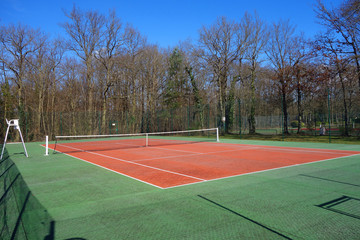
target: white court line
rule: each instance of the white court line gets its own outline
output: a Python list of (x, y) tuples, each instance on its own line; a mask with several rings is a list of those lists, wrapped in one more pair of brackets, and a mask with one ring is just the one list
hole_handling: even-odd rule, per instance
[[(277, 150), (289, 152), (294, 152), (315, 153), (325, 153), (338, 155), (339, 154), (348, 154), (343, 151), (349, 152), (353, 151), (355, 150), (340, 150), (336, 149), (328, 151), (323, 151), (328, 149), (307, 148), (297, 147), (272, 146), (256, 145), (252, 145), (258, 149), (271, 150), (277, 151), (275, 150)], [(228, 146), (229, 147), (242, 148), (246, 147), (243, 145), (250, 146), (249, 144), (241, 144), (229, 143), (207, 142), (195, 142), (191, 144), (203, 144), (208, 146), (213, 144), (220, 145)], [(181, 150), (156, 147), (150, 145), (149, 147), (153, 148), (157, 148), (172, 151), (179, 151), (192, 153), (196, 153), (196, 152)], [(114, 144), (132, 146), (142, 147), (146, 147), (133, 144), (127, 144), (118, 142)], [(152, 141), (161, 141), (164, 139), (152, 139)], [(117, 139), (117, 141), (124, 141), (129, 139)], [(180, 145), (183, 143), (179, 143), (178, 145)], [(174, 141), (179, 141), (177, 140), (171, 140)], [(177, 145), (175, 143), (172, 145)], [(123, 150), (127, 150), (125, 149), (120, 149)], [(97, 145), (99, 144), (95, 144), (93, 145)]]
[[(105, 142), (106, 141), (102, 141), (90, 142), (86, 144), (92, 146), (106, 145), (104, 146), (114, 144), (118, 145), (131, 146), (140, 148), (145, 147), (145, 145), (129, 144), (117, 142), (110, 142), (115, 140), (110, 140), (111, 141)], [(121, 149), (113, 149), (116, 150), (123, 150)], [(78, 142), (81, 143), (85, 143), (83, 142)], [(125, 140), (121, 140), (120, 141), (124, 141)], [(64, 143), (62, 144), (66, 144), (68, 143)], [(120, 140), (117, 140), (115, 141), (119, 141)], [(72, 144), (71, 142), (70, 144)]]
[[(276, 146), (271, 146), (257, 145), (253, 145), (245, 144), (243, 145), (250, 146), (257, 146), (261, 151), (261, 149), (268, 150), (277, 150), (291, 152), (296, 152), (313, 153), (319, 153), (338, 154), (349, 154), (349, 152), (358, 152), (360, 151), (350, 150), (343, 150), (333, 149), (335, 150), (329, 149), (307, 148), (297, 147), (286, 147), (280, 146), (282, 147)], [(230, 146), (239, 147), (236, 145), (242, 145), (244, 144), (226, 143), (220, 143), (226, 146)], [(323, 151), (325, 150), (330, 150), (328, 151)]]
[[(227, 150), (202, 153), (191, 151), (175, 149), (168, 148), (156, 147), (150, 145), (149, 147), (142, 146), (130, 144), (118, 143), (117, 142), (113, 144), (121, 145), (136, 146), (140, 148), (140, 147), (152, 149), (158, 149), (170, 151), (182, 152), (187, 153), (192, 153), (190, 154), (184, 155), (170, 156), (164, 157), (160, 157), (144, 159), (134, 160), (130, 162), (138, 162), (143, 161), (160, 159), (173, 158), (179, 157), (190, 156), (202, 155), (218, 153), (227, 152), (240, 151), (244, 150), (261, 149), (261, 148), (257, 146), (251, 147), (245, 146), (247, 147), (242, 146), (238, 147), (235, 149)], [(116, 151), (120, 150), (123, 151), (128, 149), (113, 149)], [(199, 142), (202, 143), (209, 143), (207, 142)], [(94, 145), (98, 145), (96, 144), (91, 144)]]
[(263, 149), (270, 150), (277, 150), (289, 152), (295, 152), (312, 153), (318, 153), (322, 154), (322, 153), (338, 155), (341, 154), (347, 154), (349, 153), (341, 152), (334, 152), (337, 151), (342, 151), (340, 150), (331, 150), (331, 152), (329, 151), (324, 151), (324, 149), (318, 149), (318, 151), (312, 150), (305, 149), (307, 150), (301, 149), (294, 149), (280, 148), (272, 148), (268, 147)]
[[(202, 182), (197, 182), (179, 185), (171, 187), (163, 188), (144, 181), (138, 179), (116, 171), (109, 169), (100, 165), (95, 164), (79, 158), (66, 154), (67, 155), (81, 160), (114, 172), (131, 178), (145, 183), (156, 187), (161, 189), (165, 189), (178, 187), (190, 185), (199, 183), (212, 181), (229, 178), (245, 175), (247, 175), (264, 172), (285, 168), (314, 163), (355, 156), (360, 155), (358, 153), (346, 156), (342, 156), (333, 158), (316, 161), (291, 165), (275, 168), (246, 173), (224, 177), (207, 180), (198, 178), (191, 176), (166, 170), (148, 166), (147, 165), (139, 164), (125, 160), (101, 154), (90, 152), (80, 149), (69, 147), (78, 150), (117, 160), (142, 166), (154, 169), (188, 177), (199, 180)], [(220, 152), (228, 152), (235, 151), (256, 149), (288, 151), (291, 152), (299, 152), (318, 153), (341, 154), (348, 154), (352, 150), (338, 150), (322, 151), (325, 149), (317, 149), (311, 150), (308, 148), (302, 148), (290, 147), (290, 150), (288, 147), (266, 146), (257, 145), (253, 145), (254, 147), (249, 148), (245, 148), (245, 146), (236, 146), (236, 144), (226, 143), (221, 143), (221, 145), (229, 146), (237, 148), (235, 150), (217, 151)], [(193, 152), (187, 151), (183, 151), (193, 153), (195, 154), (181, 155), (183, 156), (202, 155), (206, 154), (217, 153), (218, 152), (200, 153)], [(164, 150), (177, 151), (181, 151), (183, 150), (169, 149), (168, 148), (152, 147), (149, 148), (156, 148)], [(158, 158), (154, 158), (150, 159), (142, 159), (137, 161), (151, 160), (160, 159)], [(167, 157), (160, 157), (163, 158), (170, 158), (181, 157), (179, 156), (171, 156)], [(68, 147), (68, 146), (61, 145), (61, 146)], [(249, 147), (251, 145), (245, 145)]]
[[(253, 148), (249, 148), (250, 151), (252, 149), (267, 150), (292, 152), (315, 153), (322, 153), (338, 155), (341, 154), (348, 154), (348, 152), (353, 152), (355, 151), (353, 150), (340, 150), (336, 149), (328, 151), (323, 151), (329, 149), (318, 149), (314, 148), (314, 149), (309, 148), (293, 147), (273, 146), (255, 145), (241, 144), (226, 143), (208, 142), (197, 142), (192, 144), (200, 144), (208, 146), (210, 146), (213, 144), (222, 145), (226, 147), (230, 147), (234, 148), (234, 147), (238, 150), (248, 150), (242, 148), (247, 147), (254, 146)], [(196, 152), (182, 150), (167, 148), (155, 147), (150, 145), (149, 147), (172, 151), (176, 151), (193, 153), (195, 154)], [(180, 145), (182, 144), (177, 144)]]
[[(157, 188), (164, 189), (164, 188), (153, 184), (139, 179), (133, 177), (126, 174), (122, 173), (119, 172), (103, 166), (87, 161), (78, 157), (73, 156), (66, 153), (62, 153), (62, 152), (60, 153), (76, 159), (83, 161), (83, 162), (91, 164), (104, 169), (115, 173), (121, 175), (125, 176), (130, 178), (144, 183), (152, 186)], [(41, 146), (45, 148), (45, 146), (41, 145), (39, 146)]]
[(169, 148), (165, 148), (150, 146), (148, 147), (158, 149), (165, 150), (179, 152), (193, 153), (194, 154), (199, 153), (197, 152), (184, 150), (174, 149)]
[(186, 177), (202, 181), (205, 181), (205, 179), (203, 179), (188, 175), (175, 172), (167, 170), (154, 167), (134, 162), (129, 161), (122, 159), (109, 156), (103, 154), (95, 153), (97, 152), (88, 151), (81, 149), (76, 148), (60, 144), (60, 146), (66, 147), (72, 149), (82, 152), (86, 152), (90, 154), (98, 155), (99, 156), (116, 160), (140, 166), (165, 172), (169, 173)]
[[(238, 151), (247, 150), (258, 149), (255, 147), (253, 148), (246, 148), (234, 150), (214, 151), (216, 152), (199, 153), (193, 152), (192, 152), (193, 154), (180, 155), (174, 156), (159, 157), (153, 158), (144, 159), (136, 160), (135, 160), (131, 162), (136, 162), (152, 160), (163, 159), (171, 158), (184, 157), (191, 156), (204, 155), (220, 153), (229, 152), (234, 152)], [(155, 148), (160, 149), (168, 150), (170, 149), (162, 148)], [(154, 148), (153, 146), (152, 148)]]
[(231, 178), (246, 175), (250, 175), (258, 173), (266, 172), (275, 170), (282, 169), (299, 166), (304, 165), (312, 164), (321, 162), (339, 159), (351, 157), (356, 156), (360, 156), (360, 154), (352, 154), (352, 155), (336, 157), (317, 161), (316, 160), (311, 162), (295, 164), (286, 166), (268, 169), (245, 173), (229, 176), (217, 178), (206, 180), (201, 182), (197, 182), (179, 185), (165, 188), (166, 189), (174, 188), (179, 187), (191, 185), (200, 183), (214, 181), (218, 180)]

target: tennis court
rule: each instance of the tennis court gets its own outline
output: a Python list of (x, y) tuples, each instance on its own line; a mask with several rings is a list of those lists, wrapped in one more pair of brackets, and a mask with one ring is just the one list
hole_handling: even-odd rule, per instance
[(59, 152), (140, 181), (161, 188), (168, 188), (225, 178), (246, 174), (298, 165), (356, 155), (360, 153), (355, 151), (312, 149), (288, 147), (281, 147), (254, 145), (222, 143), (214, 141), (199, 141), (198, 138), (186, 137), (183, 132), (181, 137), (175, 136), (156, 138), (151, 136), (145, 139), (138, 136), (103, 140), (70, 141), (51, 145), (49, 147)]
[(48, 156), (44, 155), (44, 143), (27, 143), (29, 158), (24, 155), (20, 144), (10, 144), (6, 146), (8, 157), (0, 162), (0, 181), (4, 190), (0, 206), (1, 226), (6, 226), (0, 234), (0, 238), (9, 239), (14, 235), (18, 239), (207, 239), (358, 239), (360, 232), (359, 193), (360, 145), (277, 142), (221, 139), (218, 143), (215, 136), (190, 137), (186, 135), (177, 138), (151, 137), (147, 139), (142, 136), (110, 139), (101, 138), (64, 140), (57, 143), (55, 154), (51, 150)]

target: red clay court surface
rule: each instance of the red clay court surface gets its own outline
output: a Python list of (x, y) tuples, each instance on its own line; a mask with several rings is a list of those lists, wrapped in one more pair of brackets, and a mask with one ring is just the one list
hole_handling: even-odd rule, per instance
[[(179, 140), (173, 145), (168, 143), (162, 146), (138, 147), (134, 147), (137, 141), (144, 141), (139, 139), (127, 140), (121, 140), (65, 143), (57, 144), (56, 151), (62, 153), (143, 182), (161, 188), (168, 188), (212, 180), (291, 166), (295, 165), (327, 160), (356, 155), (360, 154), (360, 152), (353, 151), (281, 147), (252, 145), (200, 142), (188, 144), (185, 141), (179, 144)], [(54, 145), (49, 145), (49, 148), (54, 148)]]

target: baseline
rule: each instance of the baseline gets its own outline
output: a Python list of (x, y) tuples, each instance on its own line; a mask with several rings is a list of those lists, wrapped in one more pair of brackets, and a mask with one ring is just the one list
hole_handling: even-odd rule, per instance
[(65, 147), (76, 150), (81, 152), (85, 152), (89, 154), (97, 155), (103, 157), (108, 158), (119, 161), (124, 162), (130, 164), (136, 165), (156, 170), (173, 174), (193, 179), (202, 181), (206, 181), (207, 180), (196, 177), (180, 173), (167, 170), (159, 168), (146, 165), (118, 158), (102, 154), (90, 151), (88, 151), (72, 147), (59, 144), (59, 146)]

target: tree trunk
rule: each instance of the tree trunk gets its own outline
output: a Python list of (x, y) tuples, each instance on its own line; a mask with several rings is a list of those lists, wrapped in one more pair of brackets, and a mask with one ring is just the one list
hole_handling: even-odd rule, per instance
[(344, 123), (345, 127), (344, 130), (344, 134), (345, 136), (349, 136), (348, 123), (348, 109), (346, 99), (346, 94), (344, 80), (341, 72), (340, 71), (339, 76), (342, 88), (343, 98), (344, 114)]
[(219, 102), (220, 112), (220, 116), (221, 118), (226, 115), (225, 114), (224, 103), (223, 95), (224, 95), (223, 91), (224, 93), (222, 82), (219, 76), (218, 80), (219, 92)]
[[(104, 93), (102, 105), (102, 109), (101, 124), (101, 130), (104, 131), (105, 131), (106, 125), (107, 106), (106, 93)], [(99, 134), (102, 134), (100, 131)]]
[(297, 88), (297, 102), (298, 118), (298, 125), (297, 134), (300, 134), (301, 130), (302, 118), (301, 101), (301, 91), (299, 85)]
[(256, 102), (255, 93), (255, 77), (256, 79), (255, 70), (255, 66), (254, 62), (253, 62), (251, 70), (251, 81), (250, 85), (251, 93), (251, 104), (250, 109), (249, 124), (249, 134), (254, 134), (256, 133), (255, 110), (255, 100)]
[(92, 134), (93, 126), (93, 111), (94, 97), (93, 99), (94, 91), (94, 85), (92, 77), (92, 70), (91, 61), (92, 60), (88, 59), (86, 64), (87, 66), (86, 73), (86, 77), (88, 94), (88, 98), (87, 115), (85, 123), (88, 127), (87, 128), (87, 134)]
[(282, 100), (283, 116), (283, 124), (284, 134), (289, 134), (288, 127), (288, 113), (287, 108), (286, 95), (286, 91), (285, 86), (282, 79), (282, 88), (281, 86), (282, 94)]
[[(106, 83), (105, 90), (103, 92), (102, 110), (101, 123), (101, 130), (99, 131), (105, 131), (106, 126), (107, 112), (107, 95), (110, 85), (111, 80), (110, 79), (110, 75), (111, 73), (109, 69), (107, 69), (106, 78)], [(101, 134), (101, 132), (98, 133)]]
[(232, 129), (235, 114), (234, 110), (235, 104), (235, 90), (236, 78), (233, 78), (230, 85), (229, 93), (226, 105), (227, 105), (226, 110), (226, 133), (230, 133), (230, 129)]
[(303, 115), (302, 112), (301, 101), (302, 103), (301, 93), (300, 82), (299, 71), (297, 74), (297, 102), (298, 118), (298, 125), (297, 134), (300, 134), (301, 130), (302, 116)]

